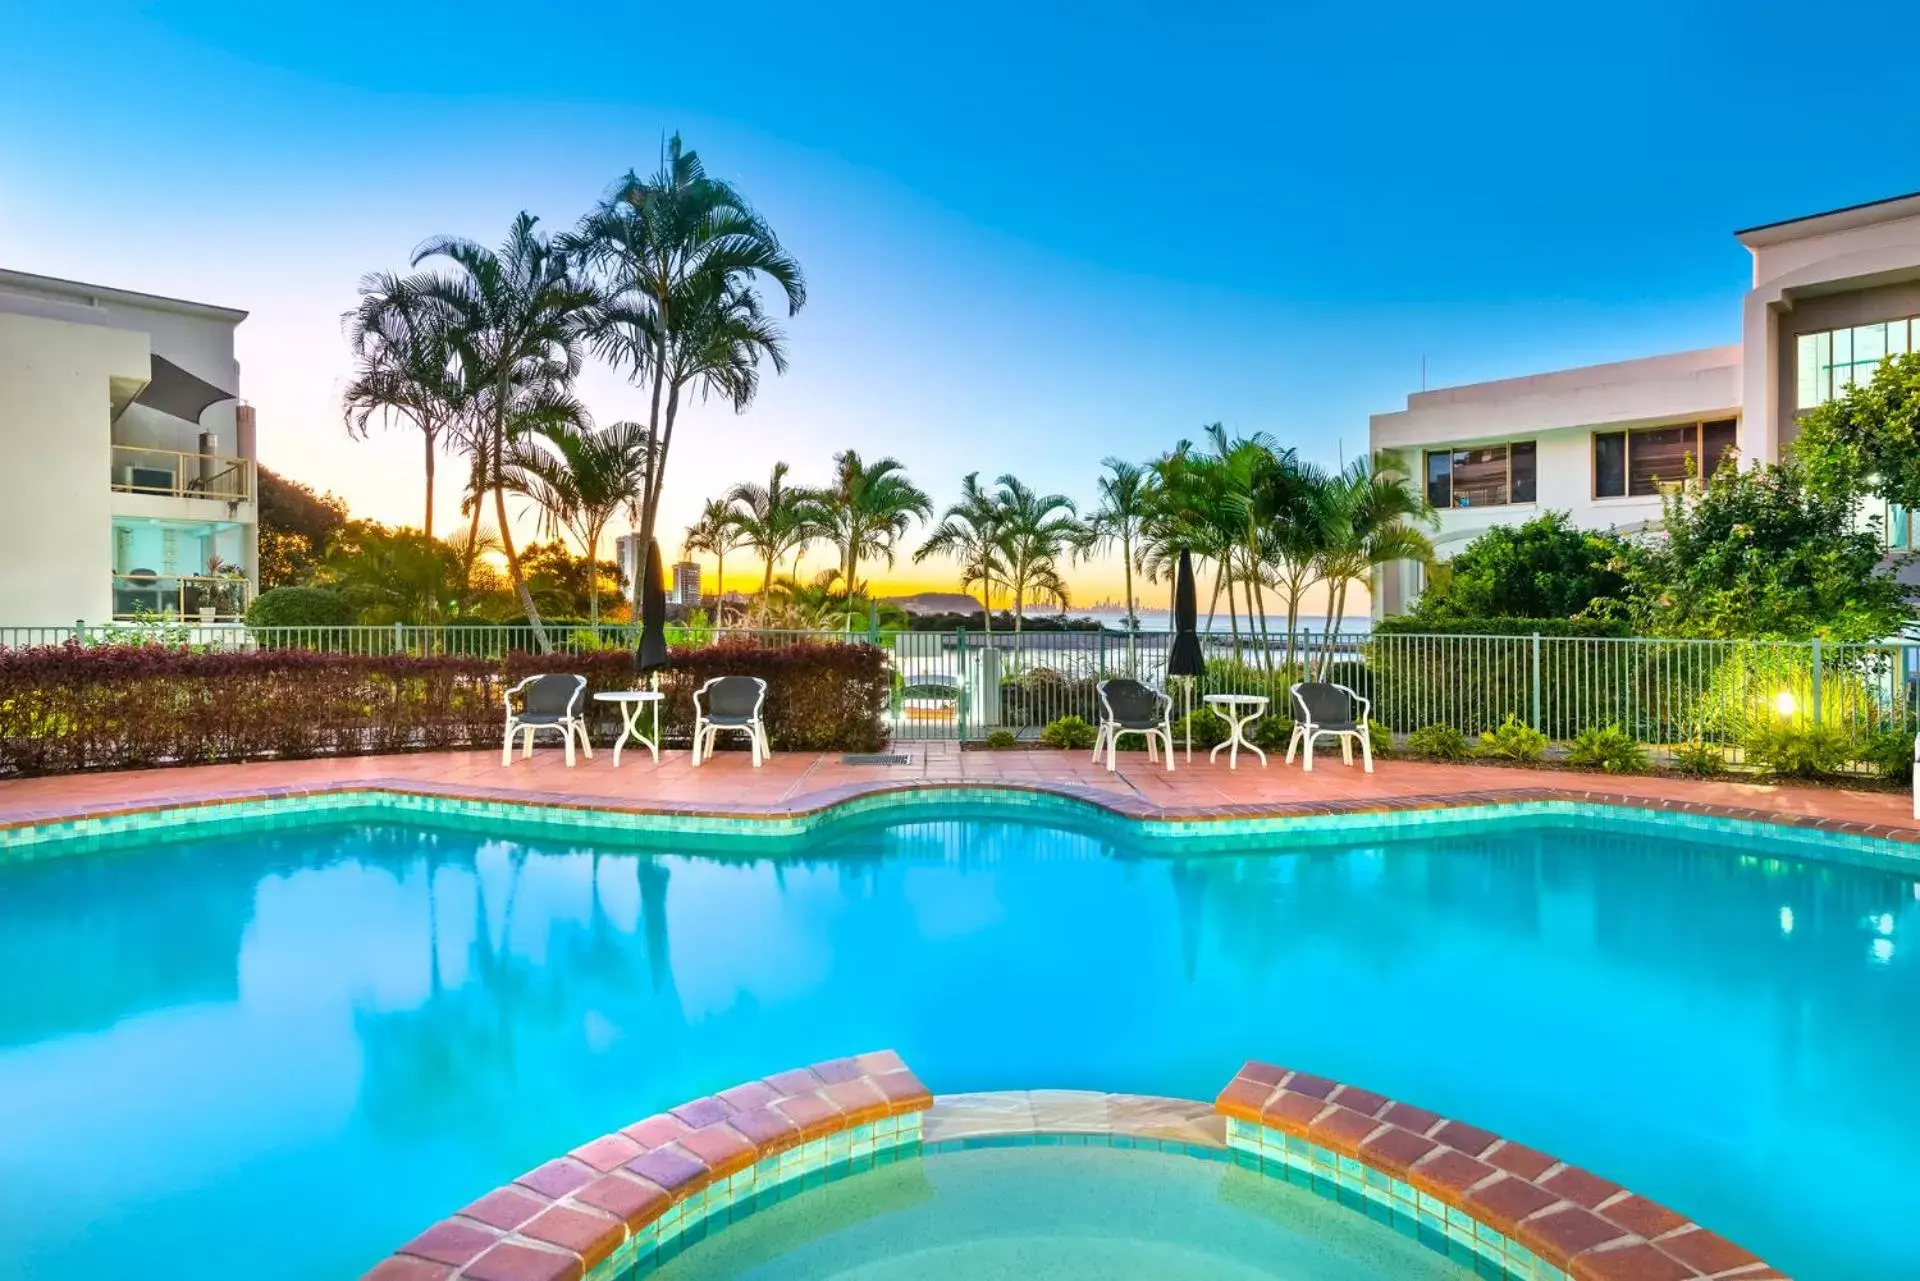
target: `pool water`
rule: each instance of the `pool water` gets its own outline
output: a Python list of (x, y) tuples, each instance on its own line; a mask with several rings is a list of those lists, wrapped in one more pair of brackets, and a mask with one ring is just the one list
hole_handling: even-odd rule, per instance
[(1476, 1273), (1388, 1227), (1303, 1188), (1229, 1165), (1173, 1155), (1092, 1146), (969, 1150), (884, 1166), (761, 1211), (690, 1248), (654, 1275), (658, 1281), (1264, 1281), (1273, 1277), (1295, 1281), (1470, 1281)]
[(1920, 1143), (1919, 899), (1906, 874), (1804, 862), (1716, 839), (1621, 834), (1537, 820), (1299, 851), (1157, 858), (1114, 829), (967, 810), (839, 828), (769, 862), (752, 839), (724, 858), (591, 847), (588, 834), (533, 841), (398, 824), (303, 828), (0, 867), (0, 1277), (351, 1277), (445, 1213), (557, 1153), (667, 1105), (794, 1065), (885, 1046), (897, 1049), (936, 1092), (1067, 1086), (1209, 1099), (1249, 1056), (1341, 1078), (1505, 1133), (1661, 1199), (1803, 1279), (1912, 1274), (1920, 1189), (1910, 1170)]

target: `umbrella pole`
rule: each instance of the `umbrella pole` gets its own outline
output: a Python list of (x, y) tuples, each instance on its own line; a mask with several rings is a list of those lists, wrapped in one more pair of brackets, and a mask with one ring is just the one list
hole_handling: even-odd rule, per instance
[(1193, 681), (1193, 677), (1187, 677), (1185, 683), (1186, 703), (1185, 730), (1185, 755), (1186, 763), (1190, 765), (1192, 759), (1191, 728)]

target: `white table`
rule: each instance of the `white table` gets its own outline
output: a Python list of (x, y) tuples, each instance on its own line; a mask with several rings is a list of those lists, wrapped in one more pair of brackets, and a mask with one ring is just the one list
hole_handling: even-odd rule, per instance
[[(613, 749), (613, 767), (618, 768), (622, 748), (630, 737), (649, 748), (654, 764), (659, 761), (659, 709), (665, 695), (657, 691), (636, 691), (597, 692), (594, 701), (618, 704), (623, 720), (623, 730)], [(650, 705), (652, 714), (651, 736), (641, 732), (639, 721), (642, 708)]]
[(1267, 763), (1265, 753), (1247, 739), (1244, 733), (1244, 728), (1265, 713), (1270, 700), (1265, 696), (1237, 694), (1208, 694), (1203, 697), (1203, 703), (1211, 707), (1230, 727), (1229, 739), (1213, 748), (1209, 756), (1211, 762), (1222, 749), (1229, 750), (1229, 769), (1237, 769), (1237, 753), (1242, 746), (1259, 757), (1264, 768)]

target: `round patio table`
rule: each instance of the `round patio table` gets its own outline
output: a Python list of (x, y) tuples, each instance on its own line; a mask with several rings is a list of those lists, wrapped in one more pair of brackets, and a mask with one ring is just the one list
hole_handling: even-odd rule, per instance
[[(613, 767), (618, 768), (622, 748), (629, 738), (645, 745), (650, 751), (653, 762), (657, 764), (659, 759), (659, 709), (665, 695), (657, 691), (633, 690), (597, 693), (593, 696), (595, 701), (618, 704), (623, 720), (623, 729), (613, 749)], [(642, 732), (639, 720), (643, 707), (651, 707), (651, 736)]]
[(1230, 727), (1229, 739), (1215, 746), (1209, 755), (1210, 762), (1222, 749), (1229, 750), (1229, 769), (1237, 769), (1237, 753), (1243, 747), (1258, 756), (1263, 767), (1268, 763), (1265, 753), (1245, 737), (1244, 729), (1265, 713), (1270, 700), (1265, 696), (1238, 694), (1208, 694), (1203, 696), (1203, 703), (1212, 707)]

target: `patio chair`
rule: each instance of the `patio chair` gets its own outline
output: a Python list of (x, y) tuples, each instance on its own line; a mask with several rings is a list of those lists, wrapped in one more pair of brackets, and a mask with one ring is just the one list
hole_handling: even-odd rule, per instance
[(1158, 747), (1164, 745), (1168, 772), (1175, 769), (1170, 717), (1172, 702), (1168, 696), (1130, 678), (1116, 678), (1099, 682), (1097, 692), (1101, 713), (1094, 750), (1094, 759), (1098, 759), (1101, 749), (1105, 749), (1107, 769), (1116, 770), (1116, 742), (1124, 733), (1145, 735), (1150, 760), (1158, 760)]
[(695, 713), (692, 764), (698, 765), (713, 754), (715, 735), (723, 730), (745, 733), (749, 739), (753, 765), (757, 768), (771, 753), (762, 714), (767, 688), (766, 680), (756, 677), (725, 676), (709, 678), (693, 694)]
[[(505, 692), (506, 720), (502, 759), (503, 768), (511, 763), (514, 737), (517, 731), (523, 738), (523, 757), (531, 757), (535, 733), (546, 728), (562, 732), (568, 768), (573, 766), (576, 736), (589, 761), (593, 756), (584, 709), (587, 679), (581, 675), (550, 674), (527, 677)], [(517, 714), (514, 708), (515, 695), (521, 696), (521, 707)]]
[(1348, 686), (1328, 682), (1302, 682), (1291, 685), (1291, 699), (1296, 713), (1294, 730), (1287, 749), (1286, 763), (1292, 763), (1296, 749), (1304, 745), (1304, 771), (1312, 771), (1315, 741), (1320, 737), (1333, 736), (1339, 738), (1344, 762), (1351, 767), (1353, 745), (1357, 740), (1362, 751), (1365, 773), (1373, 772), (1369, 728), (1370, 702)]

